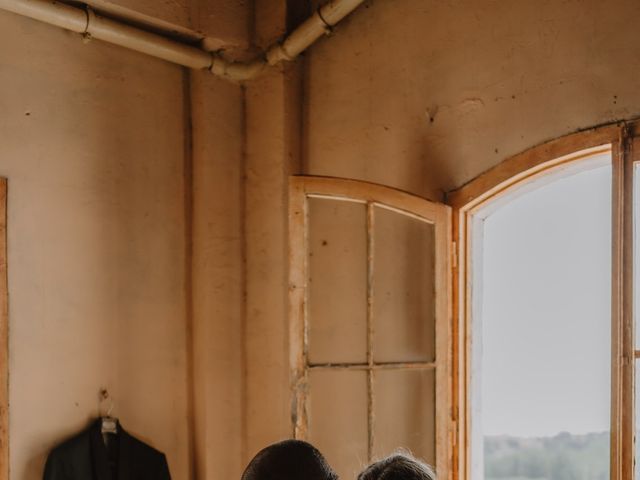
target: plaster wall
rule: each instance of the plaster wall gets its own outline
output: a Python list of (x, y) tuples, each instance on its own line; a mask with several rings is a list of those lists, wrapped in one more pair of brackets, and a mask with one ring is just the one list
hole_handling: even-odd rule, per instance
[[(241, 87), (198, 73), (187, 75), (177, 67), (98, 42), (83, 45), (76, 35), (0, 12), (1, 60), (0, 174), (9, 178), (9, 235), (12, 477), (30, 479), (40, 475), (45, 454), (56, 441), (82, 427), (97, 411), (97, 389), (107, 385), (117, 401), (117, 411), (129, 429), (168, 453), (174, 478), (237, 478), (245, 461), (266, 444), (292, 434), (287, 331), (287, 177), (294, 172), (374, 181), (436, 200), (517, 151), (581, 128), (638, 115), (640, 99), (634, 84), (640, 73), (640, 57), (634, 49), (640, 6), (633, 0), (592, 0), (504, 2), (493, 0), (458, 0), (443, 2), (369, 0), (326, 38), (311, 48), (303, 60)], [(116, 5), (202, 32), (220, 32), (216, 45), (247, 46), (251, 28), (256, 46), (263, 47), (286, 32), (292, 2), (261, 0), (254, 2), (158, 2), (119, 0)], [(184, 240), (193, 231), (193, 245)]]
[[(245, 170), (246, 126), (244, 90), (241, 85), (222, 80), (206, 72), (190, 71), (192, 147), (191, 249), (192, 339), (194, 478), (204, 480), (240, 478), (244, 463), (246, 421), (245, 382), (245, 332), (246, 328), (244, 215), (246, 210), (244, 196)], [(207, 38), (208, 48), (227, 45), (241, 50), (249, 44), (252, 2), (232, 0), (198, 1), (191, 3), (191, 21), (200, 31), (213, 33)]]
[[(294, 63), (271, 69), (266, 75), (246, 84), (245, 90), (245, 180), (244, 184), (245, 300), (246, 317), (244, 338), (245, 352), (245, 421), (243, 459), (245, 463), (261, 449), (275, 441), (293, 436), (291, 382), (289, 365), (288, 272), (288, 177), (300, 172), (301, 104), (301, 64)], [(263, 49), (286, 33), (291, 14), (291, 3), (283, 0), (256, 0), (255, 8), (254, 42)]]
[[(99, 415), (98, 391), (107, 388), (126, 429), (167, 454), (173, 479), (238, 478), (242, 467), (243, 393), (243, 185), (244, 116), (242, 87), (218, 79), (204, 72), (193, 72), (101, 42), (84, 44), (78, 35), (0, 11), (0, 112), (0, 171), (9, 181), (10, 347), (10, 478), (39, 479), (48, 450)], [(216, 34), (205, 39), (211, 45), (239, 48), (248, 45), (248, 2), (166, 2), (89, 0), (97, 9), (162, 28), (172, 25)]]
[(193, 250), (192, 254), (193, 272), (193, 345), (195, 478), (211, 480), (223, 478), (239, 478), (242, 470), (243, 435), (245, 407), (243, 394), (245, 309), (244, 305), (244, 262), (243, 219), (244, 209), (243, 186), (244, 172), (243, 152), (244, 146), (242, 133), (244, 124), (242, 88), (216, 78), (207, 73), (196, 72), (191, 75), (193, 138)]
[(440, 201), (444, 192), (454, 189), (511, 155), (545, 141), (598, 124), (636, 116), (640, 113), (640, 95), (635, 85), (640, 73), (635, 27), (640, 18), (640, 4), (633, 0), (614, 0), (603, 2), (593, 0), (504, 2), (493, 0), (459, 0), (443, 2), (369, 0), (340, 25), (335, 34), (313, 47), (307, 57), (307, 73), (304, 163), (306, 173), (356, 178), (393, 186)]
[(31, 480), (41, 478), (45, 457), (53, 446), (83, 428), (99, 413), (98, 392), (106, 387), (116, 403), (114, 414), (120, 417), (125, 429), (167, 454), (173, 479), (191, 479), (188, 410), (185, 219), (185, 112), (181, 68), (96, 41), (84, 46), (78, 35), (0, 11), (0, 175), (8, 178), (8, 245), (10, 316), (10, 466), (12, 479)]
[[(286, 82), (287, 68), (247, 85), (247, 165), (245, 238), (247, 251), (247, 388), (248, 457), (264, 444), (290, 435), (291, 415), (284, 402), (290, 397), (288, 361), (281, 351), (288, 348), (286, 316), (286, 217), (286, 178), (291, 172), (366, 180), (398, 188), (440, 202), (446, 194), (505, 159), (542, 142), (579, 130), (640, 115), (640, 97), (635, 84), (640, 75), (640, 60), (635, 41), (640, 5), (634, 0), (595, 1), (591, 0), (505, 2), (496, 0), (457, 0), (444, 2), (368, 0), (336, 28), (334, 34), (314, 44), (297, 65), (303, 64), (302, 87), (294, 81)], [(275, 12), (282, 1), (257, 2), (256, 10)], [(256, 39), (274, 38), (258, 24)], [(300, 108), (285, 108), (292, 103)]]

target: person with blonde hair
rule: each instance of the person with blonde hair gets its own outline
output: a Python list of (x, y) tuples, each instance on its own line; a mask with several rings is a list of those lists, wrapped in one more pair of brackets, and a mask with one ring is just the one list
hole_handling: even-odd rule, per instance
[(408, 452), (401, 451), (393, 454), (366, 467), (358, 476), (358, 480), (436, 480), (436, 476), (434, 470), (426, 463), (414, 457)]

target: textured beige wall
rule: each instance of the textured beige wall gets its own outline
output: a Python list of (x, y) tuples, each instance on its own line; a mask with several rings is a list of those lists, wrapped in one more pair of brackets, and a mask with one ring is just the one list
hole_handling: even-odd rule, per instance
[[(193, 145), (193, 363), (188, 362), (189, 317), (185, 278), (189, 252), (184, 240), (190, 217), (185, 199), (185, 78), (179, 68), (94, 41), (84, 46), (75, 35), (0, 12), (0, 136), (0, 174), (9, 177), (9, 235), (11, 343), (11, 459), (14, 478), (38, 478), (46, 452), (59, 439), (81, 427), (95, 413), (97, 388), (107, 384), (117, 398), (119, 414), (128, 427), (168, 453), (175, 478), (188, 478), (192, 440), (197, 478), (236, 477), (249, 456), (267, 443), (290, 435), (287, 317), (287, 176), (299, 172), (363, 179), (397, 187), (435, 199), (519, 150), (578, 129), (640, 113), (640, 96), (635, 85), (640, 71), (635, 39), (640, 7), (634, 0), (512, 2), (473, 0), (442, 2), (369, 0), (297, 64), (241, 88), (198, 73), (190, 75)], [(249, 44), (251, 7), (255, 9), (254, 40), (262, 48), (283, 33), (288, 20), (284, 0), (234, 2), (113, 0), (115, 4), (180, 25), (220, 36), (219, 43), (240, 47)], [(191, 365), (195, 386), (191, 424), (188, 387)]]
[(80, 429), (98, 413), (98, 390), (106, 386), (115, 398), (117, 414), (129, 431), (167, 453), (174, 479), (189, 480), (189, 438), (187, 430), (187, 386), (185, 322), (184, 117), (181, 69), (98, 41), (84, 46), (78, 36), (0, 11), (0, 175), (8, 177), (8, 246), (10, 311), (10, 427), (11, 479), (29, 480), (41, 478), (44, 459), (51, 447)]
[[(457, 0), (444, 2), (369, 0), (305, 55), (302, 100), (302, 137), (295, 137), (294, 124), (301, 112), (286, 105), (297, 98), (297, 83), (284, 81), (286, 75), (278, 72), (247, 87), (247, 321), (247, 391), (248, 453), (289, 433), (290, 413), (284, 404), (289, 391), (287, 365), (282, 349), (288, 349), (287, 325), (284, 321), (286, 289), (286, 218), (286, 193), (284, 178), (291, 172), (361, 179), (400, 188), (431, 199), (442, 200), (446, 191), (456, 188), (506, 158), (539, 143), (586, 127), (640, 115), (640, 93), (636, 86), (640, 73), (636, 26), (640, 20), (640, 4), (634, 0), (611, 0), (537, 1)], [(257, 3), (256, 12), (278, 12), (282, 1), (266, 0)], [(269, 28), (258, 24), (256, 37), (260, 42), (277, 37)], [(276, 17), (267, 24), (272, 28), (279, 22)]]
[(136, 12), (161, 20), (185, 27), (190, 27), (190, 0), (100, 0), (106, 5), (111, 4), (129, 9)]
[(209, 73), (194, 73), (192, 77), (194, 153), (193, 158), (193, 302), (194, 374), (196, 478), (209, 480), (239, 478), (242, 466), (242, 439), (244, 407), (243, 398), (244, 270), (243, 217), (244, 211), (243, 186), (243, 104), (241, 87), (213, 78)]
[[(244, 190), (245, 113), (243, 88), (239, 85), (222, 80), (206, 72), (191, 72), (193, 152), (193, 331), (195, 476), (197, 480), (238, 479), (242, 471), (246, 404), (244, 398), (245, 269), (244, 218), (245, 211)], [(244, 49), (249, 43), (251, 2), (243, 0), (191, 0), (191, 22), (199, 30), (216, 36), (221, 45), (233, 44), (236, 49)]]
[[(245, 92), (245, 122), (246, 136), (245, 159), (245, 215), (244, 219), (246, 298), (245, 345), (245, 423), (243, 461), (247, 461), (259, 450), (268, 444), (291, 436), (291, 395), (289, 370), (288, 317), (288, 176), (299, 171), (299, 163), (301, 116), (301, 82), (299, 64), (290, 64), (272, 70), (262, 77), (246, 85)], [(264, 48), (286, 31), (287, 11), (285, 0), (256, 0), (255, 5), (256, 12), (254, 38), (260, 48)]]
[(288, 273), (287, 236), (288, 232), (287, 213), (288, 177), (293, 167), (291, 162), (295, 155), (291, 150), (292, 141), (287, 121), (286, 99), (290, 92), (292, 78), (278, 72), (273, 72), (246, 88), (247, 139), (245, 196), (246, 286), (246, 434), (245, 461), (269, 443), (291, 436), (291, 405), (289, 369), (287, 277)]
[(421, 0), (369, 0), (339, 27), (335, 35), (320, 42), (308, 56), (305, 135), (305, 160), (307, 173), (358, 178), (398, 187), (436, 199), (514, 153), (581, 128), (640, 114), (640, 93), (635, 85), (640, 69), (635, 27), (640, 19), (640, 3), (634, 0), (517, 1), (471, 0), (428, 2)]
[[(41, 477), (44, 459), (52, 446), (85, 426), (98, 412), (98, 390), (106, 386), (116, 400), (116, 411), (127, 429), (168, 454), (173, 479), (237, 478), (242, 468), (244, 313), (242, 216), (244, 212), (243, 179), (244, 117), (242, 88), (200, 72), (187, 73), (178, 67), (97, 41), (84, 45), (77, 35), (9, 14), (0, 12), (0, 111), (0, 174), (9, 178), (10, 306), (10, 433), (12, 478), (33, 479)], [(206, 33), (210, 45), (244, 48), (249, 44), (250, 2), (189, 0), (158, 2), (142, 0), (89, 0), (100, 9), (160, 26), (173, 25)]]

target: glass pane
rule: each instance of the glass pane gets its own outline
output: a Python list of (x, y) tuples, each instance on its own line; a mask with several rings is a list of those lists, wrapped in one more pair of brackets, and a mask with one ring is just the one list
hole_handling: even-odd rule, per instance
[(367, 255), (366, 206), (359, 203), (309, 198), (309, 245), (308, 249), (309, 281), (309, 358), (312, 363), (366, 362), (366, 337)]
[(375, 399), (374, 403), (375, 423), (374, 457), (379, 458), (390, 454), (400, 448), (407, 449), (415, 455), (433, 465), (435, 464), (435, 370), (383, 370), (374, 372), (374, 391)]
[(368, 435), (367, 418), (367, 380), (365, 371), (316, 370), (310, 372), (309, 417), (309, 441), (321, 451), (342, 479), (354, 479), (362, 467), (367, 464)]
[(481, 297), (474, 298), (474, 314), (472, 386), (473, 474), (476, 479), (602, 479), (609, 479), (611, 239), (611, 169), (609, 165), (552, 179), (504, 203), (484, 220), (475, 224), (474, 237), (482, 232)]
[(434, 361), (435, 331), (435, 292), (434, 288), (435, 238), (435, 226), (419, 220), (390, 210), (375, 207), (374, 298), (373, 306), (374, 332), (374, 358), (375, 362), (424, 361)]

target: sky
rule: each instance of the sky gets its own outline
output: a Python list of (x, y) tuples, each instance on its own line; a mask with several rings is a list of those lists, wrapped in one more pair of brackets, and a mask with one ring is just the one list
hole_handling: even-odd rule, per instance
[(607, 165), (563, 177), (527, 192), (502, 205), (484, 220), (481, 279), (482, 290), (478, 309), (474, 313), (473, 353), (474, 357), (473, 406), (482, 413), (473, 429), (480, 427), (484, 435), (549, 436), (565, 431), (576, 434), (609, 430), (610, 393), (611, 197), (611, 167)]

